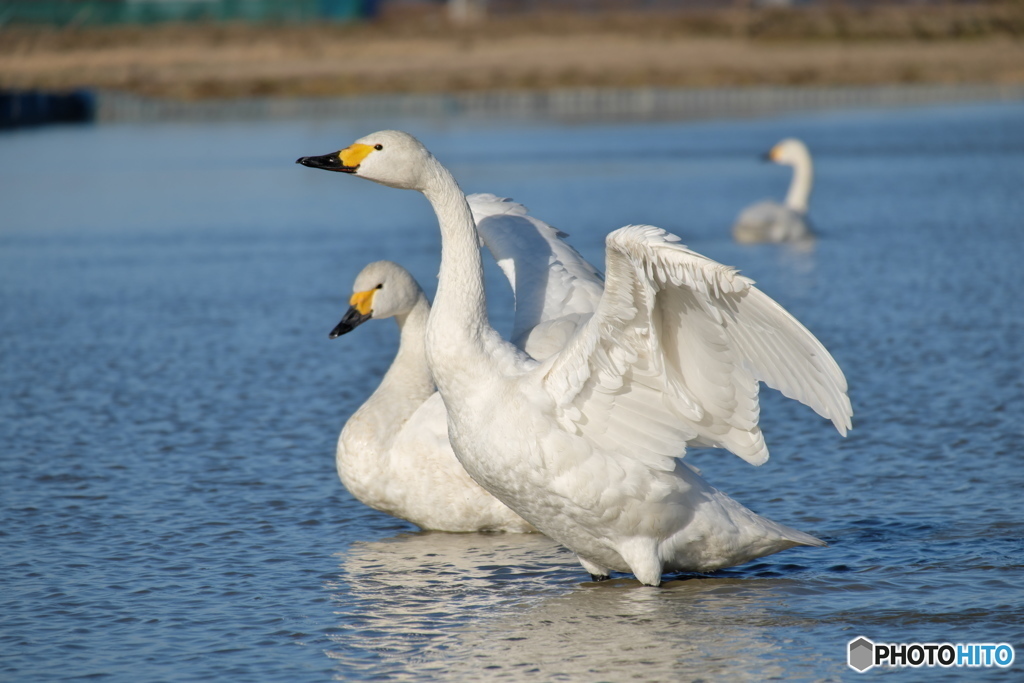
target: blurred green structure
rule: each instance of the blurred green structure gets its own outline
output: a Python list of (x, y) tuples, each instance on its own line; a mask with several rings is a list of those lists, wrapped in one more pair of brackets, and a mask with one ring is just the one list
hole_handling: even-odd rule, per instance
[(62, 26), (88, 26), (128, 24), (151, 24), (167, 22), (210, 22), (243, 21), (256, 23), (275, 22), (305, 22), (318, 20), (351, 21), (373, 16), (376, 10), (377, 0), (0, 0), (0, 25), (26, 24)]

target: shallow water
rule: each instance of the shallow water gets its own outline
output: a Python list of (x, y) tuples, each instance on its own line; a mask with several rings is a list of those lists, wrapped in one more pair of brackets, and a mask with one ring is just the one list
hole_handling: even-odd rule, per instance
[[(1018, 284), (1024, 255), (1024, 104), (826, 114), (733, 122), (577, 125), (394, 121), (67, 127), (0, 134), (0, 549), (0, 680), (461, 680), (826, 680), (855, 676), (845, 665), (846, 642), (857, 636), (892, 642), (1024, 642), (1024, 466), (1024, 313)], [(391, 258), (409, 267), (429, 291), (434, 287), (439, 237), (429, 208), (419, 196), (292, 165), (297, 156), (324, 153), (385, 125), (404, 127), (422, 137), (467, 189), (511, 196), (571, 235), (573, 244), (599, 264), (604, 233), (629, 222), (649, 222), (677, 233), (699, 252), (740, 267), (820, 337), (847, 373), (856, 415), (847, 440), (805, 408), (771, 394), (764, 396), (763, 421), (773, 459), (759, 470), (717, 450), (689, 455), (711, 482), (762, 514), (827, 539), (832, 547), (790, 550), (738, 568), (649, 589), (626, 577), (593, 585), (568, 552), (541, 536), (429, 534), (357, 504), (339, 485), (332, 465), (335, 434), (389, 365), (397, 339), (393, 323), (369, 324), (335, 342), (326, 336), (344, 310), (353, 277), (370, 259)], [(804, 138), (816, 156), (817, 180), (811, 213), (822, 237), (811, 250), (731, 244), (729, 223), (746, 203), (785, 193), (788, 172), (756, 162), (756, 155), (789, 134)], [(490, 269), (491, 310), (500, 329), (509, 329), (509, 297)], [(1013, 672), (973, 670), (972, 677), (1013, 678)]]

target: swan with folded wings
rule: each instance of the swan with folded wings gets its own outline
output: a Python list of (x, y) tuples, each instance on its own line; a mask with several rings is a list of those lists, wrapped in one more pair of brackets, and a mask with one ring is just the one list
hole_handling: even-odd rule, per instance
[(807, 214), (810, 195), (813, 184), (813, 165), (810, 153), (803, 142), (794, 138), (786, 138), (775, 145), (764, 156), (765, 160), (782, 165), (793, 166), (793, 176), (785, 200), (781, 204), (773, 200), (763, 200), (744, 209), (733, 226), (734, 240), (741, 243), (756, 243), (809, 242), (813, 240), (814, 234)]
[(363, 138), (338, 153), (298, 159), (303, 165), (351, 174), (393, 187), (421, 191), (434, 209), (443, 238), (437, 294), (426, 325), (426, 358), (447, 411), (449, 438), (456, 456), (475, 481), (544, 533), (571, 549), (594, 578), (605, 578), (612, 571), (631, 572), (644, 584), (659, 585), (664, 571), (713, 571), (798, 545), (825, 545), (814, 537), (760, 517), (705, 482), (693, 469), (679, 460), (688, 443), (725, 448), (756, 465), (769, 457), (758, 423), (758, 381), (810, 406), (845, 435), (852, 414), (843, 373), (821, 343), (799, 322), (738, 272), (687, 249), (672, 235), (651, 226), (627, 226), (606, 237), (606, 282), (596, 309), (557, 352), (542, 361), (503, 339), (487, 322), (481, 259), (472, 211), (452, 174), (413, 137), (400, 131), (382, 131)]
[(356, 277), (350, 308), (331, 333), (331, 339), (347, 333), (369, 319), (395, 318), (401, 333), (398, 352), (374, 393), (349, 417), (338, 438), (335, 463), (340, 481), (356, 499), (370, 507), (410, 521), (423, 529), (456, 532), (487, 531), (531, 532), (532, 526), (473, 481), (452, 453), (448, 439), (444, 406), (436, 392), (426, 359), (423, 339), (430, 306), (419, 285), (405, 269), (389, 260), (370, 263)]

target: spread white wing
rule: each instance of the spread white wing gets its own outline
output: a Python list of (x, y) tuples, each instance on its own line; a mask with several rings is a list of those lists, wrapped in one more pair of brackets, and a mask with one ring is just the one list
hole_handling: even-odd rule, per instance
[(640, 460), (657, 469), (671, 470), (688, 443), (723, 447), (755, 465), (765, 462), (769, 455), (759, 427), (758, 380), (811, 407), (845, 435), (852, 415), (845, 376), (827, 350), (800, 322), (736, 271), (685, 248), (674, 235), (650, 226), (629, 226), (609, 234), (606, 240), (607, 271), (604, 292), (594, 316), (571, 339), (563, 352), (547, 361), (543, 382), (548, 394), (557, 405), (557, 418), (564, 428), (608, 450)]
[(603, 283), (599, 272), (562, 239), (566, 234), (529, 215), (521, 204), (490, 194), (475, 194), (467, 197), (481, 238), (512, 285), (515, 295), (515, 317), (511, 341), (535, 358), (543, 360), (561, 350), (576, 331), (595, 312), (602, 295)]

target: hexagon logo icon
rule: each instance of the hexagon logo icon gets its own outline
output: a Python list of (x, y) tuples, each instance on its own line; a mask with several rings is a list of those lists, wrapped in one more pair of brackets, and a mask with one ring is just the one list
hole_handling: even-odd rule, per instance
[(855, 670), (862, 673), (873, 666), (873, 659), (874, 643), (863, 636), (848, 642), (848, 665)]

